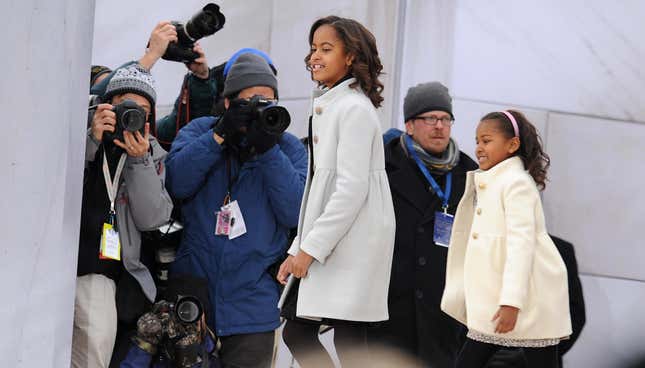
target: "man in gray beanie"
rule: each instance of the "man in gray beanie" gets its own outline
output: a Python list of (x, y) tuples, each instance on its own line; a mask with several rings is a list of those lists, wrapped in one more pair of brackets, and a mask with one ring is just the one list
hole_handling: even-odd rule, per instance
[(170, 274), (203, 277), (208, 280), (212, 310), (207, 315), (209, 327), (218, 335), (221, 344), (220, 357), (224, 367), (270, 367), (274, 341), (274, 330), (280, 323), (278, 307), (279, 291), (275, 280), (266, 270), (286, 253), (288, 231), (297, 225), (307, 170), (307, 155), (304, 147), (296, 137), (286, 132), (280, 134), (268, 133), (258, 127), (255, 114), (248, 101), (255, 96), (268, 100), (275, 100), (277, 95), (277, 78), (264, 57), (251, 52), (240, 54), (231, 65), (224, 84), (224, 103), (226, 110), (222, 116), (211, 116), (195, 119), (181, 129), (173, 142), (166, 162), (168, 171), (167, 189), (175, 198), (183, 201), (182, 214), (185, 232)]
[[(440, 303), (445, 281), (445, 271), (451, 224), (451, 218), (464, 191), (466, 172), (477, 168), (477, 164), (459, 149), (450, 135), (454, 119), (452, 100), (448, 88), (437, 81), (417, 85), (409, 89), (404, 101), (405, 132), (387, 143), (385, 147), (386, 169), (392, 194), (397, 223), (395, 246), (388, 300), (389, 320), (370, 331), (370, 338), (374, 344), (379, 345), (396, 356), (405, 355), (404, 359), (413, 360), (412, 366), (427, 366), (435, 368), (452, 367), (465, 335), (461, 326), (440, 310)], [(385, 359), (382, 366), (393, 366)]]
[[(117, 335), (117, 314), (116, 291), (123, 286), (121, 279), (134, 280), (135, 287), (143, 294), (141, 304), (155, 301), (156, 289), (150, 270), (140, 261), (141, 251), (141, 232), (155, 229), (168, 221), (173, 207), (170, 197), (164, 188), (165, 172), (163, 165), (166, 153), (150, 134), (150, 126), (147, 122), (141, 132), (123, 131), (117, 135), (117, 121), (125, 118), (113, 110), (114, 106), (127, 100), (136, 105), (136, 109), (152, 122), (156, 97), (152, 76), (136, 63), (117, 70), (107, 87), (107, 91), (101, 99), (106, 102), (98, 105), (91, 119), (87, 133), (77, 273), (71, 367), (108, 367)], [(127, 308), (137, 308), (136, 298), (130, 298)]]

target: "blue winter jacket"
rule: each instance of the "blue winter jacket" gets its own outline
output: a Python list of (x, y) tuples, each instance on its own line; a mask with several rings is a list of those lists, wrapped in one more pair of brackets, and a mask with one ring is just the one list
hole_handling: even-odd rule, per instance
[(226, 159), (221, 146), (214, 140), (212, 128), (217, 119), (213, 117), (202, 117), (194, 120), (180, 130), (166, 159), (167, 171), (166, 186), (171, 195), (182, 200), (183, 236), (171, 273), (186, 274), (207, 278), (213, 313), (207, 313), (210, 317), (208, 323), (218, 336), (272, 331), (279, 326), (279, 311), (277, 307), (279, 296), (278, 284), (266, 270), (283, 255), (287, 247), (288, 230), (297, 226), (300, 205), (305, 185), (307, 169), (307, 155), (304, 145), (293, 135), (285, 132), (277, 145), (241, 166), (231, 158), (231, 177), (238, 177), (232, 187), (231, 200), (238, 201), (247, 230), (245, 234), (232, 240), (225, 236), (215, 236), (216, 211), (220, 210), (227, 192), (228, 182)]

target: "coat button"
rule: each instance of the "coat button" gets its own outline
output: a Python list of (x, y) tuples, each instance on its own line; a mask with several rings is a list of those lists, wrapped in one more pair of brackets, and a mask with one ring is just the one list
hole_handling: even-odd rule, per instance
[(485, 183), (481, 183), (478, 185), (479, 189), (484, 189), (486, 188), (486, 184)]
[(480, 208), (479, 207), (476, 211), (477, 215), (480, 215), (482, 213), (482, 209)]
[(420, 233), (424, 233), (425, 231), (424, 227), (421, 226), (417, 228), (417, 232)]
[(316, 134), (313, 138), (313, 143), (316, 144), (318, 143), (319, 139), (317, 135)]
[(320, 106), (316, 106), (314, 110), (317, 115), (318, 115), (322, 114), (322, 110), (323, 111), (321, 107)]
[(478, 240), (478, 233), (473, 233), (472, 236), (472, 238), (476, 240), (477, 238)]
[(426, 261), (425, 257), (419, 257), (418, 259), (418, 263), (421, 267), (422, 266), (426, 265)]
[(415, 295), (417, 299), (422, 299), (423, 297), (423, 292), (420, 290), (418, 289), (415, 291)]

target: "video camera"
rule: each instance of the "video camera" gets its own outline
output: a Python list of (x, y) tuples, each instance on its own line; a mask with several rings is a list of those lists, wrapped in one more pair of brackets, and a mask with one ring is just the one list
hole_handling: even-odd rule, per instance
[(224, 27), (225, 17), (220, 11), (219, 6), (213, 3), (209, 3), (200, 11), (184, 24), (177, 21), (172, 22), (176, 29), (178, 41), (169, 44), (162, 58), (166, 60), (187, 63), (193, 62), (200, 55), (193, 51), (194, 43), (201, 38), (212, 35)]

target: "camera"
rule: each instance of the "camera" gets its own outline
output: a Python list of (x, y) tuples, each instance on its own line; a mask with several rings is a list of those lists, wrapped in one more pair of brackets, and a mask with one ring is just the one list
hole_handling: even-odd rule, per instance
[(172, 22), (176, 29), (178, 41), (169, 44), (162, 58), (166, 60), (187, 63), (193, 62), (200, 55), (193, 51), (194, 43), (201, 38), (212, 35), (224, 27), (225, 17), (220, 11), (219, 6), (213, 3), (209, 3), (200, 11), (184, 24), (177, 21)]
[(290, 125), (290, 115), (286, 108), (279, 106), (272, 100), (267, 100), (257, 94), (248, 101), (241, 99), (237, 102), (242, 106), (246, 106), (252, 113), (253, 118), (252, 119), (253, 124), (257, 124), (256, 128), (266, 133), (267, 134), (277, 136), (282, 134)]
[(134, 101), (129, 99), (126, 99), (119, 104), (113, 106), (112, 110), (116, 116), (115, 132), (105, 132), (109, 141), (116, 139), (123, 141), (123, 132), (128, 131), (134, 134), (137, 130), (143, 135), (145, 131), (145, 126), (147, 115), (146, 111)]
[(155, 304), (152, 312), (159, 316), (162, 326), (162, 339), (161, 348), (162, 354), (168, 361), (173, 362), (175, 367), (193, 367), (195, 364), (204, 361), (201, 355), (199, 322), (203, 314), (203, 306), (197, 297), (188, 295), (179, 295), (175, 302), (161, 301)]
[[(197, 297), (189, 295), (179, 295), (176, 301), (170, 302), (163, 300), (156, 304), (153, 310), (154, 313), (161, 315), (167, 314), (170, 320), (181, 323), (183, 325), (188, 325), (197, 323), (201, 318), (203, 314), (203, 306)], [(171, 338), (177, 337), (177, 328), (171, 328), (173, 323), (168, 323), (165, 327), (163, 334)]]

